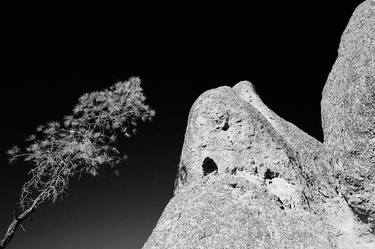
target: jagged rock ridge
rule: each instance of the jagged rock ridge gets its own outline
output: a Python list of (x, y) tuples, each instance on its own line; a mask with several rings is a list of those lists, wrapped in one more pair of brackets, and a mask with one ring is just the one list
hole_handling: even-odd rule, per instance
[[(374, 179), (371, 152), (372, 136), (362, 131), (371, 129), (374, 108), (367, 103), (372, 103), (366, 93), (375, 82), (364, 79), (365, 84), (352, 80), (352, 74), (365, 75), (374, 68), (367, 51), (375, 51), (373, 43), (361, 41), (374, 37), (373, 1), (366, 1), (357, 8), (342, 38), (338, 57), (323, 92), (322, 113), (324, 140), (323, 144), (275, 114), (260, 99), (250, 82), (243, 81), (231, 88), (226, 86), (204, 92), (195, 102), (190, 111), (175, 187), (175, 195), (166, 207), (153, 232), (144, 246), (145, 249), (230, 248), (339, 248), (353, 249), (375, 248), (375, 237), (371, 230), (371, 221), (374, 195), (371, 191)], [(360, 118), (367, 122), (359, 128), (352, 128)], [(354, 60), (356, 65), (365, 65), (365, 72), (353, 67)], [(364, 114), (357, 110), (362, 104), (368, 108)], [(359, 176), (366, 174), (367, 179), (357, 182)], [(348, 95), (350, 104), (341, 104)], [(361, 211), (367, 215), (364, 221)], [(356, 149), (362, 142), (366, 145)], [(358, 154), (351, 153), (354, 147)]]

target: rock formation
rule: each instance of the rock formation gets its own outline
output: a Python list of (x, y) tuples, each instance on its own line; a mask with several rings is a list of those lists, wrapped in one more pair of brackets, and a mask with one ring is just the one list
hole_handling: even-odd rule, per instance
[(339, 180), (339, 187), (353, 210), (364, 223), (371, 223), (375, 229), (375, 169), (374, 165), (375, 161), (375, 1), (366, 1), (356, 9), (345, 31), (342, 36), (337, 58), (323, 91), (321, 105), (325, 147), (330, 151), (331, 161), (335, 171), (335, 175)]
[(373, 1), (366, 1), (357, 8), (342, 38), (338, 57), (324, 89), (321, 103), (324, 137), (323, 144), (275, 114), (260, 99), (251, 83), (244, 81), (237, 84), (232, 88), (224, 86), (203, 93), (192, 106), (189, 116), (182, 153), (175, 185), (175, 195), (165, 209), (156, 227), (143, 248), (147, 249), (250, 248), (322, 248), (358, 249), (375, 248), (375, 236), (373, 232), (375, 212), (375, 169), (373, 165), (375, 144), (374, 116), (375, 110), (375, 41), (375, 5)]

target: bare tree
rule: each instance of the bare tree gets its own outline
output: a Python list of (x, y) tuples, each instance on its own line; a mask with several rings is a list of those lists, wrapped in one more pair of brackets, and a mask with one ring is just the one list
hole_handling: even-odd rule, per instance
[(74, 107), (72, 115), (64, 117), (62, 122), (55, 121), (38, 127), (35, 134), (26, 139), (27, 145), (22, 149), (16, 145), (6, 152), (10, 157), (10, 163), (20, 158), (33, 164), (30, 173), (30, 180), (24, 184), (21, 193), (18, 214), (14, 213), (13, 219), (0, 243), (0, 248), (5, 248), (13, 238), (19, 226), (43, 203), (47, 201), (54, 202), (63, 195), (69, 186), (69, 182), (74, 176), (86, 173), (96, 176), (103, 167), (113, 167), (126, 157), (115, 148), (115, 143), (119, 135), (124, 134), (127, 138), (136, 133), (137, 121), (150, 121), (156, 113), (145, 102), (146, 98), (143, 92), (140, 79), (135, 77), (123, 82), (119, 82), (104, 90), (85, 94), (79, 98), (78, 104)]

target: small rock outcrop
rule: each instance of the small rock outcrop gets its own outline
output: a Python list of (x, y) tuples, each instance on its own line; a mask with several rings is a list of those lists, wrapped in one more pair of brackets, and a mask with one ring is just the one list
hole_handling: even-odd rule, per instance
[(339, 56), (325, 86), (321, 103), (324, 135), (324, 144), (318, 141), (292, 124), (279, 117), (262, 102), (251, 83), (244, 80), (233, 87), (224, 86), (203, 93), (194, 103), (190, 112), (174, 190), (175, 195), (169, 202), (150, 237), (144, 245), (143, 249), (206, 249), (237, 248), (272, 249), (277, 248), (366, 249), (375, 248), (375, 238), (372, 220), (375, 215), (374, 177), (375, 169), (372, 162), (375, 148), (375, 133), (372, 129), (375, 109), (372, 105), (375, 86), (374, 69), (375, 45), (374, 1), (366, 1), (357, 8), (344, 34), (340, 45)]

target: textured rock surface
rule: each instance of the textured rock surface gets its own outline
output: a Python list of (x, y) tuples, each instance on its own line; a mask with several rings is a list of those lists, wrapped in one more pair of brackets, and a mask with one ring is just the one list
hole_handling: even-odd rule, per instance
[(337, 176), (340, 180), (339, 186), (356, 214), (365, 222), (370, 222), (375, 226), (375, 137), (375, 1), (365, 1), (355, 11), (347, 27), (342, 36), (337, 59), (329, 76), (323, 92), (321, 105), (322, 111), (322, 122), (324, 134), (324, 143), (332, 156), (331, 160)]
[(357, 222), (345, 201), (336, 191), (330, 164), (325, 161), (326, 153), (322, 144), (293, 125), (283, 120), (265, 106), (255, 92), (251, 82), (241, 82), (232, 88), (222, 87), (205, 92), (196, 101), (191, 109), (175, 189), (175, 196), (168, 205), (144, 248), (284, 248), (372, 248), (372, 238), (367, 227)]
[[(327, 195), (333, 190), (329, 187), (328, 168), (324, 163), (317, 163), (322, 146), (320, 142), (304, 133), (293, 125), (283, 120), (266, 107), (256, 94), (250, 82), (241, 82), (232, 89), (228, 87), (222, 87), (208, 91), (198, 98), (191, 109), (183, 148), (175, 190), (175, 194), (196, 182), (209, 173), (213, 172), (219, 173), (238, 174), (247, 173), (264, 180), (271, 180), (275, 178), (282, 178), (299, 193), (298, 197), (293, 198), (294, 205), (306, 205), (310, 198), (313, 206), (315, 200), (320, 198), (318, 192), (314, 193), (307, 189), (319, 185), (320, 190)], [(315, 180), (320, 180), (320, 184), (314, 184)]]
[(176, 195), (168, 205), (156, 228), (145, 247), (146, 248), (189, 248), (193, 249), (201, 248), (333, 248), (333, 238), (325, 235), (330, 228), (317, 216), (303, 210), (299, 211), (284, 206), (276, 196), (258, 183), (258, 179), (243, 174), (243, 176), (233, 176), (221, 175), (209, 177), (206, 181)]
[(373, 205), (374, 168), (372, 163), (373, 143), (372, 131), (374, 107), (371, 97), (375, 93), (374, 63), (374, 32), (373, 1), (367, 1), (357, 8), (343, 36), (338, 57), (324, 89), (322, 103), (322, 116), (325, 139), (323, 144), (275, 114), (260, 99), (251, 83), (244, 81), (237, 84), (232, 88), (226, 86), (204, 92), (195, 102), (190, 111), (181, 158), (175, 184), (175, 195), (166, 207), (153, 232), (145, 244), (143, 249), (248, 248), (324, 248), (357, 249), (375, 248), (375, 237), (367, 218), (372, 217)]

